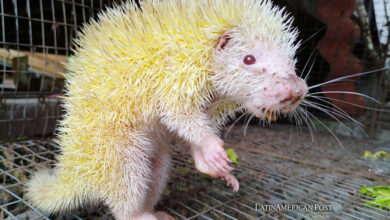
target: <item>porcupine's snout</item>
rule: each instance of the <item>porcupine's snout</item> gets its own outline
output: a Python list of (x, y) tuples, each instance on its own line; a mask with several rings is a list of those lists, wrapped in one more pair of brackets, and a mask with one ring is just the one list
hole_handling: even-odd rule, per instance
[(270, 74), (266, 77), (264, 81), (263, 88), (259, 91), (257, 95), (250, 100), (246, 105), (249, 111), (258, 116), (264, 116), (268, 112), (274, 112), (278, 111), (283, 112), (290, 112), (294, 110), (304, 99), (308, 90), (308, 88), (304, 80), (296, 75), (295, 72), (291, 74)]
[(285, 105), (285, 107), (281, 110), (286, 111), (290, 111), (300, 104), (306, 95), (308, 89), (306, 84), (303, 79), (302, 79), (294, 74), (289, 74), (288, 77), (284, 77), (278, 80), (277, 80), (275, 88), (276, 90), (276, 95), (275, 99), (280, 100), (278, 104)]

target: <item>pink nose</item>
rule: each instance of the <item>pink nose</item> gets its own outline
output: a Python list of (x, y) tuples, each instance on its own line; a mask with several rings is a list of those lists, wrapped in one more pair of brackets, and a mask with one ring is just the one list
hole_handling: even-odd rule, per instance
[(283, 90), (281, 92), (281, 102), (294, 101), (302, 98), (306, 95), (307, 91), (307, 87), (306, 84), (303, 79), (302, 79), (294, 74), (291, 74), (287, 77), (281, 78), (282, 85), (284, 85), (279, 89)]

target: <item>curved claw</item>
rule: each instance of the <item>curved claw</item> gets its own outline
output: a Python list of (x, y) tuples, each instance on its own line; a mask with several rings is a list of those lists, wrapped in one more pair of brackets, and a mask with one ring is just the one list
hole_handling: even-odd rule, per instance
[(233, 188), (233, 192), (237, 192), (239, 189), (239, 183), (237, 179), (232, 175), (228, 173), (227, 173), (220, 177), (223, 179), (227, 182), (227, 186), (231, 185)]

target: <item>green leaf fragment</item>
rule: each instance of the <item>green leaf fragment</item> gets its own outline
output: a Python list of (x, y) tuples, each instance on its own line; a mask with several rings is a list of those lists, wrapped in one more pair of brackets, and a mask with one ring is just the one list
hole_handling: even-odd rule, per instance
[(372, 159), (373, 155), (374, 154), (370, 151), (365, 151), (364, 154), (364, 156), (363, 156), (365, 160)]
[(374, 199), (367, 202), (365, 202), (365, 204), (378, 207), (378, 206), (382, 205), (385, 206), (390, 209), (390, 186), (373, 186), (375, 187), (363, 186), (359, 191), (360, 194), (364, 194), (368, 196), (373, 197)]
[(373, 154), (373, 158), (376, 159), (381, 159), (386, 161), (389, 160), (390, 156), (389, 153), (388, 153), (384, 151), (377, 151), (377, 152)]
[(229, 157), (234, 163), (238, 165), (238, 156), (232, 148), (230, 148), (226, 150), (227, 153)]
[(376, 160), (382, 160), (386, 161), (390, 159), (390, 154), (388, 152), (384, 151), (378, 151), (374, 153), (373, 153), (369, 151), (365, 151), (363, 156), (365, 160), (373, 159)]

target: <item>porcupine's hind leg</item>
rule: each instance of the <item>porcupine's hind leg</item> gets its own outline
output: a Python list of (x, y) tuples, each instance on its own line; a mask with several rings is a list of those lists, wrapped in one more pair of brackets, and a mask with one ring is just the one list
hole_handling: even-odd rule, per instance
[[(152, 163), (153, 175), (152, 179), (145, 204), (145, 209), (148, 213), (152, 213), (159, 219), (165, 220), (164, 219), (168, 220), (175, 219), (167, 214), (167, 213), (160, 211), (154, 213), (154, 208), (160, 199), (161, 195), (162, 195), (165, 188), (168, 177), (168, 173), (170, 165), (170, 157), (169, 153), (167, 149), (163, 149), (159, 148), (161, 149), (155, 154), (153, 160), (152, 158)], [(159, 151), (164, 150), (166, 151)]]
[[(153, 137), (154, 136), (149, 133), (137, 134), (132, 140), (130, 146), (126, 146), (124, 154), (121, 157), (121, 169), (119, 174), (122, 178), (121, 183), (118, 187), (118, 191), (114, 192), (111, 192), (111, 195), (106, 195), (107, 203), (111, 209), (116, 219), (121, 220), (127, 220), (131, 219), (138, 220), (144, 219), (151, 220), (170, 219), (168, 215), (162, 212), (153, 212), (153, 207), (148, 206), (148, 197), (153, 190), (153, 182), (158, 181), (158, 177), (155, 177), (155, 171), (156, 167), (161, 167), (159, 157), (160, 156), (159, 147)], [(166, 175), (166, 172), (162, 172), (163, 176)], [(159, 192), (163, 190), (156, 190)]]
[[(158, 127), (153, 134), (153, 138), (154, 142), (158, 148), (152, 160), (153, 177), (147, 197), (146, 203), (146, 210), (153, 212), (154, 206), (158, 203), (167, 183), (169, 175), (168, 173), (170, 168), (171, 162), (170, 149), (172, 146), (169, 139), (170, 135), (164, 128)], [(158, 219), (175, 219), (163, 212), (157, 212), (156, 215), (158, 215)]]

